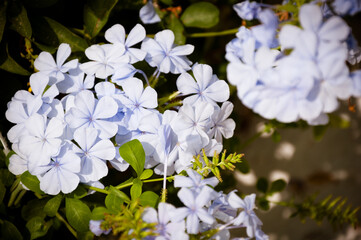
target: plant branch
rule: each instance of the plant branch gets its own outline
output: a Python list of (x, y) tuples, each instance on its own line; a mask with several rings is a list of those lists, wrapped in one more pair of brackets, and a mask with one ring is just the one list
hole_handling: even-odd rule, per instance
[(72, 234), (75, 238), (77, 238), (77, 234), (76, 232), (64, 218), (63, 218), (57, 211), (56, 216), (59, 220), (65, 224), (68, 229)]

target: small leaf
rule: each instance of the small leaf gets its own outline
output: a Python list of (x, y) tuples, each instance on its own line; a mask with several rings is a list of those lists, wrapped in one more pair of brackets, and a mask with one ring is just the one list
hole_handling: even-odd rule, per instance
[(267, 211), (267, 209), (268, 211), (270, 207), (269, 205), (269, 201), (265, 198), (261, 198), (258, 203), (260, 208), (263, 210)]
[(273, 136), (271, 136), (273, 141), (277, 143), (278, 142), (281, 140), (281, 136), (278, 131), (275, 130), (272, 135)]
[(12, 3), (9, 7), (10, 16), (9, 20), (10, 24), (9, 28), (14, 30), (20, 34), (22, 36), (30, 39), (32, 35), (32, 28), (27, 15), (27, 12), (24, 6), (18, 2), (14, 1), (12, 1)]
[(128, 142), (119, 147), (119, 152), (121, 157), (127, 162), (131, 165), (136, 172), (138, 177), (140, 177), (143, 171), (145, 162), (145, 153), (142, 145), (139, 140), (135, 139), (133, 140)]
[(17, 228), (14, 224), (4, 219), (1, 225), (1, 234), (0, 232), (1, 239), (6, 240), (22, 240), (23, 238), (21, 234)]
[(157, 205), (159, 200), (159, 196), (155, 193), (151, 191), (147, 191), (143, 193), (142, 193), (140, 197), (140, 204), (145, 207), (148, 206), (155, 208)]
[(133, 182), (133, 184), (130, 190), (131, 198), (133, 200), (138, 199), (142, 192), (142, 188), (143, 182), (138, 179), (134, 179)]
[(242, 162), (238, 163), (235, 164), (237, 168), (241, 173), (246, 174), (250, 172), (250, 167), (248, 163), (245, 159), (242, 159)]
[(88, 190), (82, 185), (78, 185), (78, 187), (72, 192), (68, 194), (67, 193), (67, 197), (72, 198), (80, 199), (86, 196), (87, 196), (88, 192)]
[(322, 139), (326, 132), (329, 126), (330, 125), (317, 125), (319, 126), (315, 126), (313, 127), (313, 131), (314, 139), (317, 141), (323, 140)]
[(105, 199), (105, 205), (107, 208), (108, 209), (116, 213), (120, 211), (120, 206), (125, 202), (129, 202), (130, 200), (128, 196), (126, 194), (119, 190), (111, 186), (110, 187), (110, 192)]
[(45, 236), (48, 230), (51, 226), (53, 221), (45, 222), (43, 218), (37, 216), (32, 218), (26, 223), (26, 227), (29, 231), (31, 235), (31, 239), (35, 239), (40, 237)]
[(215, 26), (219, 21), (219, 11), (217, 7), (211, 3), (207, 2), (198, 2), (189, 6), (184, 12), (181, 17), (181, 20), (185, 26), (189, 27), (208, 28)]
[(21, 75), (26, 76), (30, 75), (30, 73), (17, 63), (9, 54), (8, 49), (8, 45), (3, 44), (1, 45), (0, 54), (0, 69), (2, 69), (9, 72)]
[(269, 192), (271, 193), (280, 192), (284, 190), (287, 184), (284, 180), (280, 179), (277, 180), (272, 182), (271, 185), (270, 190)]
[(262, 177), (260, 178), (259, 178), (256, 184), (257, 190), (263, 193), (266, 193), (268, 189), (268, 182), (266, 178)]
[(63, 196), (59, 194), (49, 200), (46, 204), (44, 208), (44, 211), (48, 216), (53, 217), (55, 216), (58, 211), (59, 208), (62, 201)]
[(84, 51), (88, 46), (87, 42), (82, 38), (72, 32), (67, 28), (61, 24), (54, 20), (49, 18), (45, 17), (45, 19), (50, 26), (56, 35), (60, 43), (67, 43), (71, 46), (71, 50), (74, 52), (79, 51)]
[(6, 190), (6, 189), (3, 183), (1, 181), (0, 183), (0, 204), (1, 204), (5, 196)]
[(78, 232), (77, 237), (78, 240), (93, 240), (94, 238), (94, 234), (90, 231), (86, 231), (88, 232)]
[(32, 175), (27, 171), (21, 175), (21, 182), (28, 188), (34, 192), (40, 194), (44, 194), (44, 193), (40, 188), (40, 182), (37, 177)]
[(15, 176), (7, 169), (0, 169), (0, 181), (7, 187), (11, 186), (13, 183), (15, 179)]
[(186, 40), (186, 38), (184, 32), (184, 27), (180, 20), (175, 16), (176, 15), (172, 13), (166, 18), (167, 28), (168, 28), (174, 32), (175, 38), (174, 43), (180, 45), (181, 45), (185, 44)]
[(93, 209), (91, 219), (94, 220), (103, 220), (104, 218), (104, 214), (106, 213), (110, 213), (109, 209), (106, 208), (102, 206), (98, 207), (97, 207)]
[(153, 174), (153, 170), (151, 169), (145, 169), (147, 170), (143, 170), (145, 171), (141, 174), (140, 179), (143, 180), (150, 178)]
[(71, 226), (75, 228), (76, 230), (80, 232), (84, 232), (88, 230), (89, 228), (89, 223), (91, 216), (91, 212), (88, 206), (80, 200), (71, 198), (66, 198), (66, 217)]
[(21, 211), (22, 218), (27, 221), (36, 216), (38, 216), (42, 218), (44, 218), (46, 217), (46, 213), (44, 212), (44, 208), (49, 199), (34, 199), (30, 201), (25, 205), (23, 207)]
[(0, 42), (1, 42), (5, 27), (6, 21), (6, 13), (7, 5), (7, 1), (2, 1), (0, 4)]
[(85, 32), (89, 35), (91, 39), (98, 35), (100, 31), (108, 21), (109, 15), (112, 10), (118, 1), (119, 0), (88, 0), (87, 4), (84, 7), (84, 12), (83, 16), (85, 27)]

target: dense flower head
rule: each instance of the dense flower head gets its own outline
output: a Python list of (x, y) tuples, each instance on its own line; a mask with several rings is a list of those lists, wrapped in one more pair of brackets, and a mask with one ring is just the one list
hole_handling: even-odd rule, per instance
[[(353, 84), (356, 75), (351, 72), (346, 64), (346, 60), (353, 64), (357, 63), (357, 43), (353, 42), (350, 29), (344, 20), (340, 17), (335, 15), (325, 18), (322, 14), (321, 8), (315, 4), (305, 4), (300, 7), (299, 16), (300, 27), (285, 23), (279, 25), (272, 10), (265, 8), (257, 15), (262, 25), (257, 25), (246, 31), (244, 27), (239, 30), (237, 37), (228, 44), (226, 57), (230, 62), (227, 67), (227, 76), (230, 83), (237, 86), (238, 96), (247, 107), (252, 108), (255, 112), (268, 119), (275, 119), (281, 122), (293, 122), (302, 119), (313, 125), (324, 124), (328, 122), (327, 114), (336, 110), (338, 106), (338, 99), (346, 99), (354, 95)], [(274, 33), (279, 28), (278, 36)], [(271, 49), (278, 46), (279, 50)]]

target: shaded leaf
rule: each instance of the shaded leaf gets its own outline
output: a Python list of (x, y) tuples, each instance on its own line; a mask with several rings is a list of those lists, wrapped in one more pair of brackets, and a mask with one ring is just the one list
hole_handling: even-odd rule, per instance
[(133, 140), (128, 142), (119, 147), (119, 152), (121, 157), (127, 162), (131, 165), (136, 172), (138, 177), (140, 177), (143, 171), (145, 162), (145, 153), (142, 145), (139, 140), (135, 139)]
[(6, 192), (6, 189), (3, 183), (1, 181), (0, 183), (0, 202), (1, 204), (3, 200)]
[(12, 185), (15, 179), (15, 176), (7, 169), (0, 169), (0, 180), (4, 185), (8, 187)]
[(72, 192), (68, 194), (67, 193), (67, 197), (72, 198), (80, 199), (86, 196), (87, 196), (88, 192), (88, 190), (82, 185), (78, 185), (78, 187)]
[(7, 2), (6, 0), (1, 2), (0, 3), (0, 42), (1, 42), (4, 31), (5, 26), (6, 22), (6, 12), (7, 6)]
[(80, 200), (71, 198), (66, 198), (66, 217), (71, 226), (75, 229), (80, 232), (84, 232), (88, 230), (89, 228), (89, 223), (91, 216), (91, 212), (88, 206)]
[(166, 18), (167, 28), (168, 28), (173, 31), (174, 35), (175, 35), (175, 39), (174, 43), (180, 45), (182, 45), (186, 43), (186, 37), (184, 33), (184, 27), (181, 21), (175, 16), (176, 15), (172, 13)]
[(58, 211), (59, 208), (62, 201), (63, 196), (60, 194), (57, 195), (49, 200), (46, 204), (44, 208), (44, 211), (48, 216), (53, 217), (55, 216)]
[(90, 37), (91, 38), (95, 38), (93, 37), (97, 36), (100, 31), (108, 21), (109, 15), (112, 10), (118, 1), (119, 0), (88, 0), (87, 4), (84, 7), (84, 12), (83, 16), (85, 27), (85, 31)]
[(44, 8), (49, 7), (53, 5), (59, 1), (57, 0), (23, 0), (29, 7), (34, 8)]
[(184, 12), (181, 17), (181, 20), (185, 26), (189, 27), (208, 28), (215, 26), (219, 21), (219, 11), (217, 7), (213, 4), (208, 2), (198, 2), (189, 6)]
[(94, 239), (94, 235), (91, 231), (88, 231), (84, 232), (78, 232), (77, 237), (78, 240), (92, 240)]
[(280, 192), (284, 190), (287, 184), (284, 180), (280, 179), (277, 180), (272, 182), (271, 185), (270, 189), (270, 193)]
[(314, 139), (317, 141), (323, 140), (322, 139), (326, 132), (329, 126), (330, 125), (317, 125), (319, 126), (315, 126), (313, 127), (313, 131)]
[(148, 206), (155, 208), (157, 205), (159, 200), (159, 196), (155, 193), (151, 191), (147, 191), (143, 193), (142, 193), (139, 199), (140, 199), (140, 204), (145, 207)]
[(268, 211), (270, 207), (269, 205), (269, 201), (265, 198), (261, 198), (258, 203), (260, 208), (263, 210), (267, 211), (267, 209)]
[(73, 52), (80, 51), (84, 51), (88, 46), (87, 42), (82, 38), (72, 32), (67, 28), (61, 24), (54, 20), (49, 18), (45, 17), (45, 19), (51, 27), (54, 32), (56, 35), (60, 43), (67, 43), (70, 45)]
[(2, 69), (9, 72), (21, 75), (26, 76), (30, 75), (30, 73), (17, 63), (9, 54), (8, 49), (8, 45), (3, 43), (0, 49), (0, 69)]
[(32, 175), (27, 171), (21, 175), (21, 182), (28, 188), (34, 192), (40, 194), (44, 194), (44, 193), (40, 188), (40, 182), (37, 177)]
[(23, 238), (21, 234), (17, 228), (14, 224), (4, 219), (1, 225), (1, 235), (0, 233), (1, 239), (6, 240), (22, 240)]
[(130, 190), (131, 198), (133, 200), (137, 199), (141, 195), (142, 191), (142, 187), (143, 183), (138, 179), (134, 179), (133, 182), (133, 184)]
[(35, 239), (43, 236), (46, 235), (46, 234), (48, 230), (52, 225), (52, 221), (46, 222), (45, 222), (43, 218), (37, 216), (32, 218), (26, 223), (26, 227), (29, 231), (31, 235), (31, 239)]
[(266, 193), (268, 189), (268, 180), (266, 178), (262, 177), (258, 179), (256, 184), (257, 190), (263, 193)]
[(21, 213), (23, 219), (27, 221), (36, 216), (38, 216), (44, 218), (45, 218), (46, 214), (44, 211), (44, 208), (48, 200), (49, 199), (34, 199), (30, 201), (25, 205), (23, 207)]
[(9, 5), (10, 19), (9, 17), (10, 26), (9, 28), (17, 32), (22, 36), (30, 39), (32, 35), (32, 28), (30, 22), (28, 18), (27, 12), (24, 6), (19, 2), (15, 1), (11, 1), (12, 4)]

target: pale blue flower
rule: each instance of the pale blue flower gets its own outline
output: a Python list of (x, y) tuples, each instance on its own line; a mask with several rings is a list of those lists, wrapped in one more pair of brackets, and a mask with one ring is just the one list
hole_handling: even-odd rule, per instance
[(258, 15), (261, 10), (259, 3), (255, 2), (251, 2), (247, 0), (240, 3), (233, 5), (233, 9), (235, 10), (239, 17), (245, 20), (252, 20), (258, 17)]
[(233, 110), (233, 105), (231, 102), (227, 101), (222, 104), (221, 108), (218, 107), (220, 106), (215, 106), (215, 110), (212, 116), (211, 115), (212, 125), (213, 125), (211, 129), (209, 134), (211, 138), (215, 138), (218, 142), (222, 143), (222, 141), (223, 137), (227, 139), (231, 138), (233, 135), (234, 130), (236, 125), (233, 119), (228, 118), (232, 112)]
[(76, 94), (81, 91), (84, 90), (90, 89), (94, 87), (95, 76), (93, 75), (86, 75), (85, 77), (85, 73), (78, 67), (74, 69), (69, 71), (69, 74), (66, 74), (64, 80), (60, 82), (56, 85), (61, 93), (74, 94)]
[(179, 139), (186, 138), (184, 139), (191, 138), (195, 141), (199, 140), (204, 147), (209, 143), (210, 139), (207, 133), (211, 127), (211, 123), (210, 118), (214, 111), (214, 106), (206, 102), (199, 102), (193, 106), (188, 104), (184, 104), (179, 110), (177, 118), (177, 123), (173, 128), (177, 135)]
[(92, 61), (84, 63), (80, 65), (80, 69), (89, 75), (94, 75), (98, 78), (105, 79), (109, 76), (115, 73), (117, 67), (125, 64), (129, 63), (129, 56), (125, 55), (125, 48), (123, 44), (116, 43), (118, 44), (113, 44), (93, 45), (86, 49), (85, 52), (86, 56)]
[(278, 46), (278, 39), (277, 41), (276, 36), (278, 25), (278, 19), (274, 12), (270, 9), (265, 9), (261, 11), (260, 11), (258, 15), (258, 19), (262, 24), (255, 26), (251, 28), (251, 31), (254, 37), (261, 45), (266, 46), (270, 48), (274, 48)]
[(352, 72), (351, 71), (350, 77), (352, 81), (353, 85), (353, 96), (357, 97), (361, 97), (361, 70), (357, 70)]
[(123, 26), (119, 24), (115, 24), (105, 32), (105, 39), (109, 42), (115, 44), (121, 44), (124, 46), (125, 50), (124, 56), (125, 55), (129, 56), (130, 62), (131, 64), (135, 63), (144, 59), (146, 55), (146, 52), (140, 49), (134, 48), (131, 47), (133, 46), (140, 42), (145, 38), (146, 34), (144, 27), (142, 25), (138, 24), (131, 30), (126, 38), (125, 30)]
[(186, 56), (192, 53), (195, 47), (189, 44), (178, 46), (174, 45), (174, 33), (170, 30), (167, 29), (162, 31), (155, 34), (154, 39), (150, 38), (145, 38), (142, 44), (141, 49), (147, 52), (145, 59), (151, 67), (157, 67), (160, 72), (167, 73), (172, 72), (170, 73), (178, 74), (190, 70), (191, 61), (188, 60)]
[(150, 223), (156, 223), (155, 231), (158, 235), (154, 237), (150, 237), (146, 239), (153, 239), (157, 240), (166, 239), (187, 239), (189, 238), (185, 231), (185, 221), (175, 222), (171, 222), (171, 214), (176, 208), (172, 205), (168, 203), (160, 202), (158, 205), (158, 212), (153, 208), (148, 207), (144, 211), (142, 217), (143, 221)]
[(358, 0), (334, 0), (332, 3), (333, 10), (334, 10), (336, 14), (341, 15), (350, 15), (352, 16), (361, 11), (361, 2)]
[(41, 52), (37, 58), (35, 59), (34, 64), (35, 68), (45, 75), (50, 77), (50, 85), (64, 80), (65, 76), (64, 74), (70, 70), (76, 68), (78, 64), (78, 60), (76, 59), (70, 61), (65, 64), (64, 63), (71, 53), (71, 49), (69, 44), (63, 43), (59, 46), (56, 57), (56, 62), (50, 53), (46, 52)]
[(100, 130), (99, 138), (109, 138), (113, 136), (117, 133), (118, 127), (116, 123), (105, 120), (112, 117), (118, 112), (118, 105), (115, 100), (111, 97), (107, 96), (103, 97), (99, 100), (94, 98), (93, 92), (86, 90), (77, 94), (75, 98), (74, 105), (65, 115), (65, 120), (70, 128), (74, 129), (87, 128), (92, 128)]
[(200, 220), (208, 224), (212, 224), (215, 220), (206, 210), (203, 206), (207, 204), (216, 197), (215, 191), (209, 187), (204, 187), (196, 196), (189, 188), (182, 188), (177, 194), (179, 198), (183, 203), (187, 207), (181, 207), (174, 210), (171, 214), (171, 220), (175, 222), (180, 222), (186, 218), (186, 226), (187, 232), (191, 234), (195, 234), (199, 233), (200, 229)]
[(81, 169), (80, 163), (80, 159), (71, 149), (70, 144), (66, 144), (62, 146), (58, 155), (52, 158), (51, 162), (45, 166), (41, 166), (42, 170), (37, 176), (40, 182), (40, 189), (46, 193), (52, 195), (56, 195), (60, 192), (66, 194), (71, 192), (76, 189), (78, 185), (80, 180), (78, 174)]
[(139, 72), (138, 70), (133, 67), (133, 65), (129, 64), (125, 64), (118, 66), (115, 71), (111, 78), (112, 82), (120, 86), (122, 86), (128, 79), (132, 80), (132, 79), (137, 72)]
[(226, 53), (225, 58), (230, 62), (242, 60), (243, 62), (243, 58), (248, 49), (247, 44), (248, 40), (250, 39), (254, 39), (252, 41), (256, 42), (255, 46), (255, 48), (256, 48), (260, 47), (257, 44), (251, 31), (247, 28), (245, 26), (241, 26), (236, 34), (236, 38), (235, 38), (230, 42), (226, 45)]
[(104, 230), (101, 228), (101, 223), (105, 220), (90, 220), (89, 223), (89, 228), (92, 233), (97, 236), (101, 236), (99, 235), (104, 234), (106, 235), (110, 233), (112, 229)]
[(20, 138), (19, 147), (24, 154), (28, 156), (29, 164), (29, 171), (32, 171), (33, 167), (39, 165), (45, 165), (49, 163), (51, 157), (57, 155), (60, 149), (62, 142), (61, 138), (63, 134), (64, 126), (62, 122), (57, 118), (53, 118), (48, 121), (47, 117), (43, 115), (38, 114), (34, 114), (26, 120), (25, 125), (26, 129), (28, 133)]
[(8, 168), (11, 173), (15, 175), (19, 175), (23, 173), (28, 170), (28, 160), (27, 156), (23, 153), (22, 152), (20, 148), (18, 143), (14, 143), (11, 148), (15, 153), (11, 155), (9, 159), (9, 163)]
[(213, 105), (217, 105), (216, 101), (217, 102), (222, 102), (226, 101), (229, 97), (229, 88), (227, 83), (223, 80), (219, 80), (217, 76), (213, 73), (212, 69), (209, 65), (203, 64), (198, 64), (193, 66), (192, 70), (194, 78), (187, 72), (182, 73), (178, 78), (176, 83), (179, 91), (184, 95), (192, 95), (187, 97), (183, 101), (184, 104), (194, 104), (199, 101), (204, 101), (212, 104)]
[(158, 16), (153, 5), (153, 4), (152, 0), (148, 0), (146, 4), (140, 9), (139, 16), (141, 20), (144, 24), (149, 24), (156, 23), (161, 21), (160, 17)]
[(243, 225), (246, 227), (247, 231), (247, 235), (250, 237), (254, 237), (258, 228), (262, 223), (258, 217), (256, 215), (253, 210), (255, 209), (255, 201), (256, 195), (254, 194), (249, 195), (242, 199), (237, 196), (235, 192), (231, 192), (229, 195), (228, 200), (229, 204), (234, 208), (241, 208), (243, 209), (237, 217), (232, 220), (234, 225)]
[(226, 223), (230, 222), (232, 220), (237, 216), (237, 209), (231, 207), (229, 203), (228, 202), (228, 196), (220, 192), (217, 197), (208, 208), (208, 212), (217, 219), (218, 219)]
[(204, 178), (197, 172), (191, 169), (187, 169), (186, 172), (187, 170), (188, 177), (179, 175), (176, 175), (174, 179), (174, 187), (184, 187), (188, 188), (197, 193), (200, 193), (203, 188), (208, 185), (214, 187), (219, 183), (218, 179), (215, 177), (208, 178)]
[(115, 148), (113, 144), (110, 140), (106, 139), (99, 139), (99, 133), (96, 129), (92, 128), (78, 128), (74, 133), (74, 139), (79, 147), (74, 146), (73, 150), (81, 159), (81, 170), (79, 174), (81, 182), (97, 181), (108, 174), (108, 168), (106, 164), (106, 160), (112, 160), (115, 156)]

